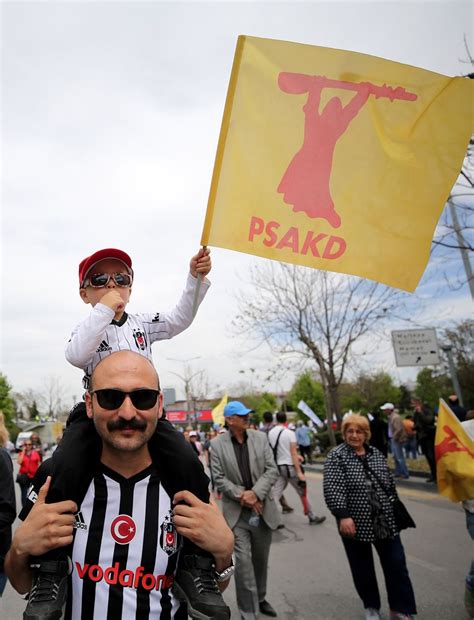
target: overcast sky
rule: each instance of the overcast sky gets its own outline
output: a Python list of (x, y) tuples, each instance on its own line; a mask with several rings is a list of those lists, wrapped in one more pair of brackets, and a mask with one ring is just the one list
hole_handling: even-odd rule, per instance
[[(463, 35), (472, 46), (472, 2), (332, 2), (171, 2), (2, 2), (2, 306), (1, 369), (16, 391), (42, 388), (47, 377), (60, 377), (68, 404), (81, 395), (81, 371), (67, 364), (63, 350), (73, 327), (89, 312), (78, 296), (77, 267), (81, 259), (102, 247), (120, 247), (132, 256), (136, 277), (129, 311), (163, 311), (173, 306), (183, 288), (190, 258), (199, 245), (223, 109), (236, 41), (239, 34), (281, 39), (368, 53), (453, 76), (466, 71)], [(174, 340), (154, 345), (154, 355), (164, 386), (182, 388), (181, 381), (171, 373), (184, 374), (184, 360), (200, 356), (189, 363), (193, 372), (203, 369), (217, 392), (240, 381), (254, 367), (261, 375), (276, 362), (263, 348), (251, 352), (252, 345), (231, 334), (228, 327), (236, 309), (235, 290), (245, 288), (249, 265), (263, 261), (228, 250), (213, 249), (212, 287), (192, 327)], [(434, 261), (419, 292), (431, 302), (419, 325), (436, 326), (440, 317), (457, 319), (472, 316), (472, 304), (466, 287), (452, 293), (436, 277), (438, 267)], [(370, 370), (385, 369), (402, 381), (415, 375), (415, 370), (396, 370), (388, 332), (387, 339), (370, 360)], [(292, 378), (290, 372), (274, 387), (289, 388)]]

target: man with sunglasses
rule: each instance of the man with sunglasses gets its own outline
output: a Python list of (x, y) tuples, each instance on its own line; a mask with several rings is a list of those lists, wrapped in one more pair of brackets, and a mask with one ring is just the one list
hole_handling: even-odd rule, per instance
[[(208, 249), (202, 248), (191, 260), (186, 286), (176, 307), (170, 311), (144, 314), (130, 314), (125, 311), (131, 295), (134, 274), (130, 255), (116, 248), (106, 248), (98, 251), (82, 260), (79, 265), (79, 294), (84, 303), (92, 305), (90, 315), (74, 329), (66, 348), (66, 357), (70, 363), (84, 370), (83, 386), (89, 390), (91, 376), (98, 363), (115, 352), (129, 350), (152, 360), (151, 343), (176, 336), (192, 323), (195, 313), (210, 285), (206, 277), (212, 267)], [(51, 472), (52, 480), (47, 502), (57, 502), (69, 499), (80, 505), (88, 487), (101, 453), (101, 445), (92, 425), (86, 415), (84, 403), (79, 403), (71, 412), (63, 438), (53, 455), (52, 464), (40, 472), (44, 479)], [(190, 616), (200, 618), (227, 619), (231, 613), (214, 584), (214, 573), (210, 555), (185, 538), (174, 585), (187, 600)], [(174, 472), (170, 494), (186, 489), (205, 502), (209, 501), (209, 481), (195, 454), (184, 441), (183, 437), (165, 420), (160, 420), (149, 444), (152, 460)], [(67, 587), (67, 558), (62, 549), (34, 559), (33, 563), (38, 565), (32, 590), (24, 616), (25, 620), (54, 620), (61, 611)], [(198, 588), (199, 583), (212, 584), (206, 589)]]
[(272, 487), (279, 474), (266, 435), (258, 431), (249, 429), (249, 414), (253, 412), (239, 401), (229, 401), (224, 409), (224, 416), (229, 432), (220, 435), (211, 441), (211, 468), (216, 489), (222, 494), (222, 505), (224, 516), (235, 537), (235, 583), (237, 603), (241, 620), (257, 620), (260, 613), (275, 618), (278, 614), (266, 599), (268, 561), (273, 529), (277, 529), (280, 520), (272, 493)]
[(172, 590), (179, 551), (179, 537), (184, 534), (212, 554), (214, 568), (223, 591), (232, 572), (233, 536), (215, 503), (204, 503), (187, 490), (171, 496), (168, 491), (174, 471), (152, 461), (149, 445), (163, 412), (163, 400), (156, 371), (150, 361), (134, 352), (122, 351), (107, 357), (94, 370), (86, 397), (87, 417), (92, 420), (101, 442), (101, 456), (92, 480), (80, 505), (70, 500), (54, 503), (44, 503), (52, 480), (50, 476), (37, 492), (38, 497), (22, 524), (17, 529), (5, 563), (7, 573), (14, 588), (23, 593), (30, 588), (33, 577), (29, 564), (29, 556), (43, 554), (52, 549), (72, 544), (72, 570), (65, 618), (139, 618), (143, 620), (150, 618), (182, 619), (187, 617), (186, 605), (181, 603)]

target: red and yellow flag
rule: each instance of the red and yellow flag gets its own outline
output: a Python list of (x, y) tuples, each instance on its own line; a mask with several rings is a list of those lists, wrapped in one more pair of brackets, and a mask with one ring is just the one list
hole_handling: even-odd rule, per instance
[(290, 263), (361, 276), (413, 292), (427, 264), (433, 232), (450, 191), (459, 174), (469, 139), (474, 129), (473, 108), (474, 82), (466, 78), (453, 78), (368, 55), (268, 39), (239, 36), (229, 87), (201, 242)]
[(435, 451), (437, 466), (437, 477), (439, 493), (456, 502), (474, 498), (474, 442), (466, 432), (455, 415), (444, 401), (440, 399), (435, 442)]

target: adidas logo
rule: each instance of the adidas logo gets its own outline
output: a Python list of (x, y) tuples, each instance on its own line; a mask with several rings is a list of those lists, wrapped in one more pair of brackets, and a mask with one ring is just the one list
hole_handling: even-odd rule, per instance
[(86, 525), (81, 511), (78, 512), (78, 513), (74, 515), (75, 519), (73, 526), (74, 528), (79, 529), (87, 530), (88, 526)]
[(109, 345), (104, 339), (99, 346), (96, 351), (98, 353), (111, 351), (113, 349)]

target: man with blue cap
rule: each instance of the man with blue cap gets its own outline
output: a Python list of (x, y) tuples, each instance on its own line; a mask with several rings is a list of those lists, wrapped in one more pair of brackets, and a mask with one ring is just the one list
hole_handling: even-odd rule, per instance
[(273, 530), (277, 529), (280, 520), (272, 493), (272, 487), (278, 477), (278, 473), (270, 446), (265, 434), (248, 428), (249, 416), (252, 411), (239, 401), (231, 401), (225, 406), (224, 415), (229, 432), (220, 435), (211, 441), (211, 469), (216, 488), (222, 495), (222, 507), (224, 516), (235, 537), (235, 573), (236, 595), (240, 615), (243, 620), (256, 620), (259, 613), (276, 618), (277, 613), (265, 599), (266, 593), (268, 560)]

